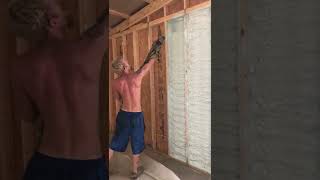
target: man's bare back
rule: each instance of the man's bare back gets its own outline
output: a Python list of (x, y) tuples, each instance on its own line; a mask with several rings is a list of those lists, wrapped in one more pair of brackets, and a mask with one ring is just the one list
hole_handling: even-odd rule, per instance
[(75, 159), (92, 159), (100, 157), (102, 154), (100, 144), (98, 113), (99, 76), (101, 63), (102, 62), (101, 53), (94, 54), (83, 45), (63, 43), (55, 48), (48, 48), (38, 49), (21, 57), (14, 67), (16, 79), (16, 83), (22, 87), (20, 94), (21, 104), (25, 95), (28, 100), (23, 102), (34, 102), (27, 107), (34, 107), (28, 112), (34, 112), (28, 117), (25, 116), (21, 118), (30, 118), (30, 122), (37, 118), (43, 121), (43, 134), (38, 151), (54, 157), (61, 157)]
[(120, 101), (120, 109), (121, 109), (128, 112), (141, 112), (141, 85), (143, 78), (150, 69), (154, 63), (156, 59), (152, 59), (150, 62), (142, 67), (138, 71), (134, 72), (129, 69), (131, 69), (130, 66), (126, 60), (123, 61), (125, 67), (126, 67), (130, 70), (125, 70), (124, 73), (122, 73), (120, 77), (112, 81), (112, 93), (115, 100)]
[(10, 25), (19, 37), (31, 42), (35, 46), (26, 53), (17, 58), (12, 65), (13, 104), (15, 112), (14, 117), (17, 122), (23, 121), (35, 124), (38, 120), (42, 126), (40, 143), (28, 163), (23, 176), (23, 180), (56, 179), (82, 180), (87, 179), (107, 179), (107, 170), (105, 158), (102, 152), (107, 144), (105, 144), (101, 126), (102, 116), (100, 99), (102, 95), (99, 91), (102, 82), (103, 62), (106, 48), (107, 36), (107, 9), (101, 10), (101, 14), (96, 20), (95, 24), (81, 34), (79, 38), (68, 37), (66, 33), (73, 23), (69, 21), (59, 1), (55, 0), (36, 1), (20, 0), (9, 3), (9, 10), (12, 21)]
[(124, 75), (114, 80), (113, 83), (114, 93), (116, 93), (119, 95), (121, 103), (121, 109), (128, 112), (141, 112), (141, 78), (135, 73), (129, 73), (131, 74)]

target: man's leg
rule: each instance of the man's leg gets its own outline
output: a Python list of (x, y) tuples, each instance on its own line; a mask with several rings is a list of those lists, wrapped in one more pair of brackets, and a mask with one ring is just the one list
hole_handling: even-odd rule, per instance
[(133, 168), (133, 174), (131, 177), (134, 179), (138, 178), (144, 171), (144, 170), (143, 166), (140, 166), (140, 154), (143, 152), (144, 148), (144, 120), (143, 113), (137, 113), (133, 119), (132, 118), (133, 124), (133, 126), (131, 136), (131, 142), (132, 150), (133, 156), (132, 154)]
[(132, 159), (133, 161), (133, 172), (136, 173), (137, 173), (137, 170), (139, 166), (139, 162), (140, 158), (138, 157), (140, 156), (138, 153), (137, 155), (133, 155)]
[(109, 161), (110, 161), (113, 155), (114, 151), (110, 148), (109, 149)]

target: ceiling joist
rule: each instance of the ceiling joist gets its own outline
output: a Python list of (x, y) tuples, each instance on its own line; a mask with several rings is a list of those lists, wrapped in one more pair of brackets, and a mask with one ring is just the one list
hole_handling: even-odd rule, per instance
[(111, 9), (109, 9), (109, 14), (112, 15), (124, 18), (124, 19), (128, 19), (130, 16), (129, 15), (115, 10)]
[(128, 18), (124, 21), (112, 29), (109, 33), (111, 35), (115, 34), (124, 30), (138, 22), (147, 16), (174, 0), (152, 0), (152, 2), (141, 10), (136, 13)]
[(145, 1), (146, 3), (150, 3), (149, 4), (153, 2), (155, 0), (142, 0)]

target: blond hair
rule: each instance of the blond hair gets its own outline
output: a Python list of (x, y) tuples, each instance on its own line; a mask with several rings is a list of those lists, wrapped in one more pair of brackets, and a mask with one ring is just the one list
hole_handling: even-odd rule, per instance
[(115, 73), (120, 74), (123, 72), (124, 68), (123, 59), (122, 57), (119, 57), (113, 61), (112, 64), (112, 69)]
[(48, 18), (47, 13), (48, 11), (47, 0), (11, 0), (8, 5), (10, 17), (11, 20), (10, 25), (12, 29), (17, 35), (18, 36), (27, 39), (38, 37), (40, 38), (41, 37), (45, 36), (47, 32), (46, 28), (48, 24)]

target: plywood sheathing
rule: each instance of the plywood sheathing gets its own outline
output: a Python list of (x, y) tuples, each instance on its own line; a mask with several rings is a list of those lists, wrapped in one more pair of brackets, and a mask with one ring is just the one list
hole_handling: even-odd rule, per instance
[(126, 59), (127, 59), (129, 63), (132, 68), (134, 67), (134, 54), (133, 50), (134, 52), (133, 43), (133, 33), (130, 33), (125, 36), (126, 38), (126, 42), (125, 47), (126, 45)]
[(175, 0), (173, 1), (166, 6), (167, 10), (167, 14), (165, 15), (169, 15), (180, 11), (184, 9), (184, 1), (182, 0)]
[(149, 18), (150, 18), (149, 21), (152, 21), (158, 19), (162, 17), (164, 17), (164, 8), (162, 8), (158, 10), (150, 15)]
[(187, 5), (186, 3), (187, 7), (187, 8), (192, 7), (194, 6), (205, 2), (209, 0), (186, 0)]
[[(116, 55), (115, 59), (119, 57), (122, 57), (123, 55), (123, 39), (124, 38), (120, 37), (116, 39), (116, 51), (115, 55)], [(120, 107), (120, 103), (118, 100), (116, 103), (116, 112), (119, 112)], [(115, 75), (116, 79), (118, 76), (116, 73)]]
[[(167, 122), (168, 124), (167, 113), (167, 72), (166, 68), (167, 64), (166, 59), (166, 55), (165, 48), (162, 48), (160, 54), (160, 63), (156, 63), (154, 66), (154, 87), (152, 87), (155, 91), (155, 102), (156, 106), (155, 111), (156, 132), (155, 130), (156, 136), (156, 146), (157, 150), (162, 151), (160, 152), (168, 153), (168, 127)], [(158, 39), (159, 35), (161, 35), (165, 36), (165, 28), (164, 23), (163, 23), (156, 26), (152, 27), (152, 42)], [(163, 47), (167, 46), (164, 43)]]
[[(145, 143), (149, 145), (152, 145), (152, 141), (151, 122), (151, 112), (150, 101), (151, 97), (150, 92), (150, 73), (147, 73), (147, 74), (143, 79), (141, 90), (141, 101), (142, 109), (144, 113), (145, 125), (146, 126), (145, 133)], [(143, 64), (145, 60), (145, 58), (149, 50), (148, 45), (148, 30), (147, 28), (137, 32), (138, 38), (138, 58), (139, 66)]]

